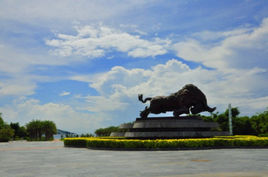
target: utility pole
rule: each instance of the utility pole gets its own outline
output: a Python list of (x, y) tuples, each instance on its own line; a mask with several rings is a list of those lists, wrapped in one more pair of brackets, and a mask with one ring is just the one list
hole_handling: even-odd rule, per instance
[(229, 113), (229, 117), (228, 115), (229, 119), (229, 135), (232, 136), (233, 134), (232, 121), (232, 114), (231, 105), (230, 103), (228, 107)]

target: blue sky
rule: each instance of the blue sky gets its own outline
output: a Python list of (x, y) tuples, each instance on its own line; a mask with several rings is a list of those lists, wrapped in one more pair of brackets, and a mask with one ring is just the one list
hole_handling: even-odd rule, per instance
[(268, 106), (268, 69), (268, 2), (264, 0), (256, 1), (251, 0), (237, 1), (192, 0), (170, 1), (163, 0), (135, 1), (73, 0), (45, 1), (28, 0), (24, 1), (2, 0), (0, 4), (0, 109), (6, 122), (18, 122), (22, 125), (34, 119), (52, 120), (57, 124), (58, 128), (79, 133), (93, 132), (98, 128), (134, 121), (145, 105), (137, 101), (137, 95), (142, 92), (145, 96), (166, 95), (175, 92), (188, 83), (192, 83), (198, 86), (206, 95), (210, 106), (217, 106), (218, 113), (224, 111), (229, 103), (240, 109), (242, 115), (251, 115), (265, 110)]

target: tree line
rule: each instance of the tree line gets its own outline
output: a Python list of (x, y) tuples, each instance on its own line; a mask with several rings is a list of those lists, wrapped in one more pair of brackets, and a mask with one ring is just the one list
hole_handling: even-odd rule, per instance
[[(268, 136), (268, 109), (261, 113), (258, 113), (250, 117), (248, 116), (239, 116), (240, 113), (239, 108), (235, 107), (231, 109), (232, 119), (233, 134), (236, 135), (251, 135), (264, 136)], [(210, 121), (217, 122), (219, 125), (219, 130), (222, 131), (229, 131), (229, 120), (228, 116), (229, 112), (227, 108), (226, 111), (220, 114), (219, 113), (213, 114), (211, 115), (213, 116), (202, 116), (202, 118), (206, 121)]]
[[(53, 121), (45, 120), (47, 121), (33, 120), (24, 126), (20, 126), (19, 123), (12, 123), (8, 124), (4, 122), (2, 118), (0, 112), (0, 141), (8, 141), (12, 139), (14, 140), (18, 139), (39, 140), (53, 140), (53, 134), (57, 134), (57, 129), (55, 124)], [(268, 109), (261, 113), (256, 114), (250, 117), (246, 116), (239, 116), (240, 112), (238, 108), (235, 107), (231, 109), (233, 130), (233, 135), (247, 135), (268, 136)], [(206, 121), (210, 121), (219, 123), (219, 131), (229, 131), (228, 108), (226, 111), (222, 113), (216, 113), (209, 116), (205, 116), (199, 115)], [(109, 126), (111, 127), (97, 129), (95, 132), (95, 136), (109, 136), (111, 132), (115, 132), (122, 131), (118, 126)], [(93, 134), (83, 134), (79, 137), (89, 137), (94, 136)]]
[(15, 140), (24, 139), (32, 141), (37, 141), (44, 140), (48, 141), (49, 140), (53, 140), (53, 135), (57, 133), (57, 131), (56, 124), (52, 121), (47, 120), (43, 121), (39, 120), (33, 120), (25, 125), (26, 126), (20, 126), (19, 123), (12, 123), (12, 122), (9, 124), (5, 123), (0, 112), (0, 142), (6, 142), (10, 140)]
[[(232, 118), (233, 132), (234, 135), (251, 135), (264, 136), (268, 136), (268, 109), (262, 113), (258, 113), (250, 117), (246, 116), (239, 116), (240, 112), (238, 108), (236, 107), (235, 107), (231, 109)], [(220, 125), (218, 131), (229, 131), (229, 127), (228, 110), (227, 108), (226, 111), (222, 113), (217, 113), (213, 114), (210, 116), (204, 116), (200, 115), (205, 121), (216, 122)], [(111, 132), (116, 132), (121, 131), (118, 126), (109, 126), (111, 127), (97, 129), (95, 132), (96, 136), (109, 136)]]

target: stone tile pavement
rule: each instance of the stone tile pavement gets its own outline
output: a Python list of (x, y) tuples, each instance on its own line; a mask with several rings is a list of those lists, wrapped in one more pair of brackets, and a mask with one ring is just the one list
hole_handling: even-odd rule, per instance
[(142, 176), (149, 177), (236, 177), (268, 177), (268, 149), (226, 149), (204, 150), (158, 151), (118, 151), (92, 150), (84, 148), (64, 148), (63, 143), (59, 141), (47, 142), (35, 142), (15, 141), (17, 142), (0, 143), (0, 177), (91, 177), (138, 177)]

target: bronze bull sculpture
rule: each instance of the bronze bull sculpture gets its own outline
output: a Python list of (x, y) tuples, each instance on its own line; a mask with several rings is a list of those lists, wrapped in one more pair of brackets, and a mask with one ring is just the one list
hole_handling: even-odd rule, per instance
[(204, 111), (213, 112), (216, 108), (217, 107), (212, 108), (207, 105), (207, 101), (206, 97), (202, 91), (198, 88), (192, 84), (187, 84), (180, 90), (179, 91), (168, 96), (160, 96), (152, 97), (154, 98), (149, 97), (143, 100), (143, 95), (141, 94), (138, 95), (138, 99), (143, 103), (150, 101), (150, 106), (148, 107), (146, 106), (144, 110), (140, 113), (141, 118), (147, 118), (150, 112), (151, 113), (157, 114), (161, 113), (165, 113), (169, 111), (173, 111), (173, 113), (174, 117), (178, 117), (182, 114), (189, 114), (190, 112), (193, 114), (197, 114)]

